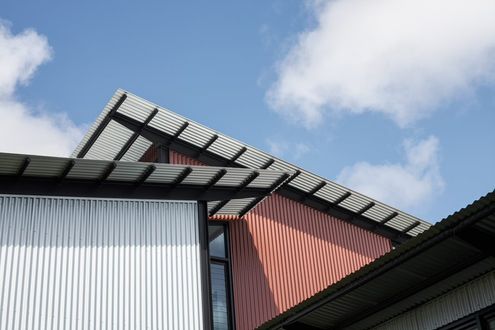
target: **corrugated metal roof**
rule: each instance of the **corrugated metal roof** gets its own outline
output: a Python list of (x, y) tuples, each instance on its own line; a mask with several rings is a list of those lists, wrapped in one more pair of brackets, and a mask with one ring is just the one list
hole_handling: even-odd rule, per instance
[(280, 329), (284, 327), (311, 326), (317, 329), (367, 329), (386, 321), (416, 306), (432, 299), (482, 274), (495, 269), (495, 258), (489, 254), (493, 252), (493, 239), (495, 239), (495, 191), (441, 221), (418, 237), (411, 240), (333, 285), (262, 325), (260, 329)]
[[(205, 150), (221, 158), (229, 160), (238, 154), (243, 153), (233, 162), (238, 166), (256, 169), (261, 168), (271, 160), (275, 161), (267, 168), (276, 170), (289, 171), (300, 170), (300, 176), (286, 184), (307, 194), (311, 194), (326, 202), (337, 204), (348, 211), (357, 212), (367, 205), (374, 204), (362, 214), (367, 218), (410, 235), (415, 236), (429, 228), (431, 224), (364, 195), (307, 171), (211, 129), (125, 91), (118, 89), (73, 153), (73, 157), (97, 158), (110, 160), (114, 158), (120, 149), (125, 146), (130, 136), (129, 129), (119, 125), (113, 120), (109, 120), (112, 111), (130, 118), (142, 124), (148, 119), (155, 109), (159, 110), (147, 126), (171, 136), (178, 134), (177, 138), (200, 148), (207, 146)], [(145, 146), (152, 142), (139, 140), (140, 147), (134, 146), (138, 141), (131, 146), (132, 152), (126, 153), (126, 160), (137, 161), (145, 152)], [(94, 133), (107, 118), (107, 125), (99, 135)], [(313, 188), (322, 183), (326, 183), (321, 189), (312, 192)], [(214, 136), (218, 137), (208, 146), (208, 143)], [(392, 216), (393, 220), (387, 221)]]
[[(286, 179), (290, 176), (289, 172), (266, 170), (256, 170), (244, 168), (228, 168), (205, 166), (191, 166), (137, 162), (117, 161), (54, 157), (5, 153), (0, 153), (0, 179), (13, 178), (32, 178), (70, 180), (99, 181), (135, 183), (169, 186), (173, 185), (190, 186), (207, 189), (220, 189), (232, 192), (232, 198), (216, 213), (221, 214), (238, 214), (256, 197), (260, 197), (268, 194), (275, 189)], [(253, 191), (252, 197), (246, 198), (235, 194), (241, 189)], [(255, 172), (257, 176), (255, 180), (246, 182)], [(220, 171), (223, 175), (220, 180), (214, 180)], [(212, 208), (220, 202), (210, 202), (209, 204)], [(145, 175), (149, 169), (153, 165), (153, 172)], [(183, 175), (182, 181), (176, 181)]]

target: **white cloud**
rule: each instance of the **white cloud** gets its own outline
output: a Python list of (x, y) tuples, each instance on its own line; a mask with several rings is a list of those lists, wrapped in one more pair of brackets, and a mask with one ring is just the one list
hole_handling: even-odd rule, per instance
[(51, 59), (52, 51), (46, 38), (30, 28), (16, 35), (11, 32), (8, 23), (0, 20), (0, 147), (0, 151), (5, 152), (30, 153), (38, 154), (68, 156), (81, 138), (83, 131), (68, 118), (66, 114), (35, 111), (19, 100), (15, 93), (19, 85), (27, 85), (40, 65)]
[(310, 147), (304, 143), (298, 142), (294, 143), (286, 141), (275, 140), (271, 139), (267, 139), (266, 142), (268, 145), (270, 153), (278, 157), (282, 158), (286, 156), (290, 156), (293, 160), (298, 160), (310, 151)]
[(337, 178), (337, 182), (376, 199), (387, 203), (396, 207), (411, 210), (428, 203), (443, 191), (444, 182), (439, 172), (438, 157), (439, 142), (436, 137), (432, 136), (424, 140), (416, 142), (410, 140), (404, 141), (405, 160), (403, 164), (390, 164), (376, 165), (365, 162), (360, 162), (343, 169)]
[(367, 111), (380, 112), (391, 118), (401, 126), (405, 126), (429, 115), (443, 103), (467, 97), (477, 85), (493, 80), (495, 75), (495, 0), (347, 0), (325, 1), (310, 1), (310, 7), (316, 19), (316, 28), (300, 33), (296, 42), (278, 66), (277, 79), (266, 95), (270, 105), (279, 112), (310, 126), (316, 125), (327, 112), (361, 113)]

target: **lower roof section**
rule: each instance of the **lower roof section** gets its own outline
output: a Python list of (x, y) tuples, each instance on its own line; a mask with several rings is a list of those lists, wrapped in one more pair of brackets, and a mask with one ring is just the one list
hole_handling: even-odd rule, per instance
[(80, 159), (4, 153), (0, 153), (0, 194), (12, 194), (58, 196), (117, 198), (185, 200), (223, 201), (221, 204), (212, 204), (209, 214), (224, 213), (238, 215), (253, 201), (268, 195), (291, 176), (290, 172), (202, 166), (191, 166), (118, 161)]
[(495, 191), (484, 197), (440, 222), (421, 235), (407, 242), (380, 258), (261, 326), (260, 329), (369, 329), (381, 324), (441, 295), (473, 279), (489, 272), (495, 270), (495, 248), (493, 244), (495, 240)]

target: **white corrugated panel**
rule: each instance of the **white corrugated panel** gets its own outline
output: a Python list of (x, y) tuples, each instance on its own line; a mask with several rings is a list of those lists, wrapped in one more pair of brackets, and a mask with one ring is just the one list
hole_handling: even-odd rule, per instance
[(144, 201), (54, 198), (0, 195), (0, 329), (202, 329), (202, 304), (197, 206), (195, 202)]
[(495, 303), (495, 272), (491, 272), (487, 274), (427, 303), (418, 307), (372, 329), (381, 330), (405, 329), (416, 330), (423, 330), (436, 329), (442, 326), (450, 323), (465, 316), (489, 306)]
[(103, 131), (97, 140), (89, 150), (85, 157), (86, 159), (105, 160), (111, 160), (115, 158), (121, 149), (127, 142), (133, 134), (133, 132), (117, 122), (112, 120), (109, 123)]
[(123, 156), (121, 160), (124, 161), (139, 161), (144, 153), (147, 151), (152, 144), (152, 142), (141, 136), (139, 136), (129, 149)]
[(84, 146), (89, 140), (93, 134), (97, 129), (116, 103), (117, 103), (123, 93), (122, 89), (118, 89), (114, 94), (111, 99), (107, 104), (104, 109), (100, 114), (95, 121), (91, 126), (86, 134), (73, 152), (71, 157), (77, 157), (78, 154)]

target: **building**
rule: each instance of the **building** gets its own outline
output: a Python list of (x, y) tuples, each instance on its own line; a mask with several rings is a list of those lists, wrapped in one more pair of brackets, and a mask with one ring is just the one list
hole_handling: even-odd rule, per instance
[[(0, 329), (68, 329), (77, 328), (100, 329), (139, 329), (143, 328), (178, 329), (204, 329), (211, 323), (210, 282), (214, 283), (211, 294), (220, 297), (212, 310), (223, 309), (221, 295), (225, 298), (228, 257), (222, 225), (207, 225), (208, 201), (222, 201), (234, 214), (240, 211), (236, 203), (237, 198), (258, 198), (269, 193), (291, 175), (287, 172), (233, 168), (205, 167), (64, 158), (0, 153)], [(225, 319), (223, 314), (215, 314), (217, 322)]]
[[(6, 154), (0, 154), (0, 234), (0, 303), (0, 328), (13, 329), (36, 323), (42, 328), (69, 327), (195, 329), (252, 329), (260, 326), (299, 327), (302, 321), (291, 318), (293, 312), (322, 292), (344, 281), (361, 268), (386, 254), (383, 258), (424, 236), (414, 238), (430, 228), (429, 223), (311, 173), (122, 90), (118, 89), (69, 159)], [(161, 226), (168, 221), (175, 224), (165, 229)]]
[(438, 223), (418, 237), (413, 239), (303, 302), (264, 324), (260, 329), (368, 329), (384, 330), (399, 329), (424, 330), (436, 329), (449, 330), (495, 330), (495, 190)]

